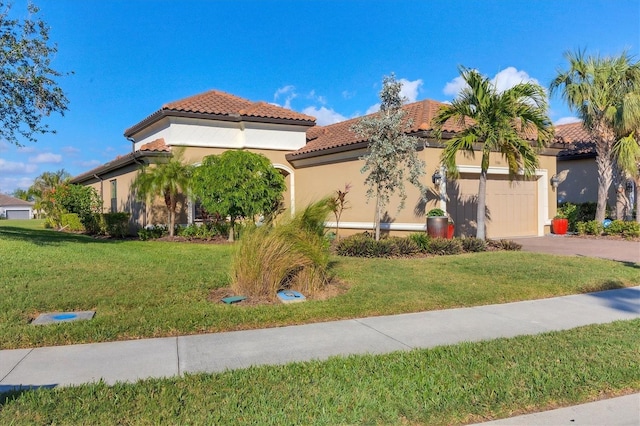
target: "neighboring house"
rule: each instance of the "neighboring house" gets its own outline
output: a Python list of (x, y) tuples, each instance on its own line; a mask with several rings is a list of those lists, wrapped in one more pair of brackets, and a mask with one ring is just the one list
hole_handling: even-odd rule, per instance
[(0, 194), (0, 219), (33, 219), (33, 207), (34, 203), (9, 196), (4, 194)]
[[(345, 234), (373, 229), (374, 202), (366, 199), (365, 175), (359, 172), (364, 163), (360, 158), (367, 150), (367, 142), (349, 130), (358, 118), (327, 126), (315, 126), (315, 118), (263, 102), (254, 102), (218, 91), (211, 91), (168, 104), (124, 132), (132, 144), (132, 152), (104, 165), (75, 177), (71, 182), (92, 186), (103, 196), (105, 211), (127, 211), (132, 213), (132, 224), (136, 226), (165, 222), (163, 206), (149, 206), (136, 201), (129, 188), (140, 166), (158, 161), (170, 154), (172, 147), (184, 147), (184, 160), (197, 166), (206, 155), (219, 154), (229, 149), (241, 149), (264, 154), (286, 178), (285, 205), (293, 210), (351, 185), (347, 199), (349, 208), (343, 212), (340, 225)], [(441, 104), (435, 101), (425, 100), (403, 106), (412, 124), (409, 133), (419, 138), (419, 155), (427, 165), (423, 182), (430, 190), (424, 195), (407, 183), (407, 198), (405, 210), (397, 212), (398, 199), (393, 200), (382, 220), (381, 228), (398, 234), (425, 230), (425, 211), (437, 207), (445, 209), (456, 222), (456, 235), (475, 236), (476, 198), (481, 157), (473, 158), (460, 154), (458, 163), (461, 179), (434, 184), (431, 177), (436, 171), (445, 176), (438, 160), (443, 148), (433, 139), (431, 121)], [(533, 178), (509, 181), (507, 166), (499, 155), (492, 156), (487, 187), (487, 237), (492, 238), (544, 235), (556, 208), (556, 197), (549, 182), (556, 171), (556, 146), (540, 152), (540, 167)], [(181, 205), (177, 223), (191, 223), (199, 218), (193, 201), (184, 199)], [(445, 126), (444, 138), (450, 137), (460, 128), (454, 125)]]
[[(595, 143), (591, 139), (590, 135), (584, 128), (581, 122), (557, 125), (555, 135), (556, 143), (565, 148), (558, 153), (557, 176), (559, 182), (558, 189), (558, 202), (582, 203), (589, 202), (597, 203), (598, 181), (598, 171), (595, 159), (596, 155)], [(615, 189), (612, 185), (609, 191), (608, 198), (609, 202), (615, 203)]]

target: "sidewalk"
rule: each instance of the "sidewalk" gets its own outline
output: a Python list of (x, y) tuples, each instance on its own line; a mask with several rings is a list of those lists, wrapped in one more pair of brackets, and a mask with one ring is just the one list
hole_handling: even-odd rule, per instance
[[(640, 318), (640, 286), (596, 293), (566, 296), (540, 300), (381, 317), (375, 317), (268, 329), (116, 342), (0, 351), (0, 392), (16, 388), (35, 386), (51, 387), (73, 385), (103, 380), (110, 385), (118, 381), (133, 382), (143, 378), (180, 376), (186, 373), (216, 372), (247, 367), (251, 365), (278, 364), (316, 359), (326, 359), (331, 356), (369, 353), (376, 354), (504, 337), (536, 334), (554, 330), (563, 330), (585, 325)], [(633, 423), (625, 423), (623, 418), (612, 417), (606, 424), (640, 424), (640, 415), (631, 413)], [(532, 424), (555, 424), (536, 417)], [(616, 416), (623, 411), (616, 411), (611, 414)]]

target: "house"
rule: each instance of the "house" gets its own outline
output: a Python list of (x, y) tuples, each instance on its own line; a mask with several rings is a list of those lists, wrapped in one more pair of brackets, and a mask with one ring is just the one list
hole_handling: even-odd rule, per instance
[(0, 219), (33, 219), (33, 207), (34, 203), (9, 196), (4, 194), (0, 194)]
[[(584, 129), (582, 122), (578, 122), (556, 126), (556, 143), (564, 148), (558, 154), (557, 176), (558, 180), (558, 202), (582, 203), (589, 202), (597, 203), (598, 181), (598, 171), (596, 161), (596, 150), (595, 145), (588, 131)], [(609, 190), (608, 197), (610, 205), (615, 204), (617, 188), (612, 185)], [(633, 182), (629, 181), (630, 187), (625, 186), (625, 190), (633, 197)]]
[[(292, 211), (350, 185), (349, 207), (343, 214), (340, 225), (345, 234), (373, 229), (374, 203), (367, 201), (361, 157), (367, 150), (367, 143), (350, 130), (357, 118), (326, 126), (315, 125), (315, 118), (264, 102), (255, 102), (214, 90), (168, 104), (125, 131), (125, 135), (132, 143), (132, 152), (73, 178), (73, 183), (93, 186), (103, 197), (105, 211), (127, 211), (132, 213), (132, 225), (139, 227), (154, 223), (164, 223), (164, 212), (158, 205), (148, 206), (135, 200), (129, 188), (140, 166), (159, 161), (171, 154), (172, 148), (183, 147), (185, 161), (197, 166), (206, 155), (219, 154), (228, 149), (243, 149), (265, 155), (284, 176), (287, 184), (284, 202)], [(398, 200), (392, 200), (383, 217), (381, 227), (384, 231), (399, 234), (425, 230), (425, 211), (437, 207), (446, 210), (456, 223), (456, 236), (475, 236), (476, 199), (481, 160), (461, 153), (458, 159), (460, 179), (448, 181), (439, 161), (442, 148), (433, 137), (431, 123), (441, 104), (429, 99), (403, 106), (411, 123), (410, 134), (419, 138), (418, 154), (428, 167), (422, 183), (430, 189), (425, 195), (408, 184), (406, 208), (398, 212)], [(556, 174), (556, 147), (541, 151), (540, 166), (533, 178), (509, 180), (507, 165), (498, 153), (491, 158), (487, 188), (487, 236), (491, 238), (544, 235), (556, 210), (556, 196), (550, 183), (550, 177)], [(179, 207), (178, 223), (190, 223), (198, 219), (194, 201), (184, 198)], [(445, 126), (445, 139), (461, 129), (455, 124)]]

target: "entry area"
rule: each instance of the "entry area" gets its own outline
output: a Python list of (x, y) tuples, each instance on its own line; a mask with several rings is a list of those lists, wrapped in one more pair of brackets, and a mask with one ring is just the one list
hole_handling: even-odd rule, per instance
[[(521, 179), (510, 181), (508, 175), (490, 174), (487, 182), (486, 203), (487, 212), (486, 219), (486, 236), (493, 239), (517, 236), (536, 236), (538, 232), (538, 186), (536, 178), (529, 180)], [(477, 227), (477, 211), (478, 174), (461, 173), (460, 179), (447, 181), (447, 210), (455, 222), (456, 236), (475, 236)]]

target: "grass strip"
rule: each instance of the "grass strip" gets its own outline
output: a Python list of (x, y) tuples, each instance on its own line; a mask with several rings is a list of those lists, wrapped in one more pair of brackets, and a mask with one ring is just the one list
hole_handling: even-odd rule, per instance
[[(331, 260), (331, 272), (350, 287), (348, 291), (326, 300), (317, 300), (294, 305), (230, 306), (208, 300), (211, 291), (229, 285), (229, 267), (234, 247), (227, 245), (104, 240), (36, 228), (39, 221), (0, 221), (0, 349), (22, 348), (192, 334), (261, 328), (380, 315), (386, 315), (545, 298), (591, 291), (640, 285), (640, 265), (597, 259), (518, 252), (494, 252), (412, 259), (358, 259), (335, 256)], [(41, 312), (95, 310), (94, 320), (36, 327), (29, 324)]]
[(323, 361), (295, 363), (284, 366), (265, 366), (214, 374), (189, 375), (183, 378), (146, 380), (133, 384), (106, 385), (101, 383), (69, 388), (45, 389), (18, 392), (5, 396), (0, 409), (0, 424), (299, 424), (322, 425), (347, 424), (456, 424), (482, 421), (579, 403), (640, 390), (640, 370), (636, 367), (640, 356), (640, 319), (550, 333), (382, 355), (338, 357)]

